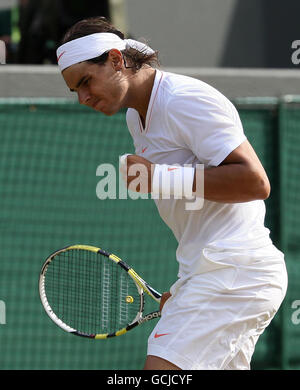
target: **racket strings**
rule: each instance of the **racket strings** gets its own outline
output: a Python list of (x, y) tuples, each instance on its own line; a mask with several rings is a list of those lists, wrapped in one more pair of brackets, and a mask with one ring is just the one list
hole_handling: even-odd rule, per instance
[(124, 327), (134, 319), (139, 311), (140, 301), (139, 295), (135, 284), (129, 275), (117, 264), (105, 257), (97, 253), (81, 250), (70, 250), (60, 254), (50, 263), (46, 273), (45, 283), (46, 295), (53, 311), (63, 322), (79, 331), (87, 334), (112, 333)]

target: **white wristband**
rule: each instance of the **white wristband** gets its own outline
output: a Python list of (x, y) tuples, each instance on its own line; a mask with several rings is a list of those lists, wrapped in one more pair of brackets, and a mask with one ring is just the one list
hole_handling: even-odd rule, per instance
[(152, 198), (157, 199), (161, 197), (163, 199), (170, 199), (171, 194), (176, 199), (189, 198), (193, 198), (193, 189), (194, 177), (195, 169), (191, 166), (183, 166), (160, 164), (156, 164), (154, 170), (152, 181)]

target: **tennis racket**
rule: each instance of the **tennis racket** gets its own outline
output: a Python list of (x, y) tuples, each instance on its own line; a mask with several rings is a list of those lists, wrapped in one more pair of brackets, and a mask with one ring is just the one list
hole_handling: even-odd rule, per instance
[(159, 304), (161, 295), (148, 284), (128, 265), (118, 257), (97, 247), (85, 245), (74, 245), (57, 250), (47, 258), (41, 270), (39, 280), (39, 292), (42, 304), (49, 317), (63, 330), (74, 335), (96, 339), (105, 339), (122, 335), (139, 325), (152, 319), (160, 317), (160, 310), (144, 314), (145, 293), (151, 297)]

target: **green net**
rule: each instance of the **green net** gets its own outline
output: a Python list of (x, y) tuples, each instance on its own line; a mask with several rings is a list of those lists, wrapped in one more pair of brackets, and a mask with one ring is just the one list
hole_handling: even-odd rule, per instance
[[(278, 104), (271, 99), (266, 101), (262, 99), (244, 99), (244, 101), (239, 101), (237, 106), (248, 139), (261, 161), (268, 175), (272, 189), (270, 197), (265, 202), (267, 211), (266, 214), (265, 224), (270, 230), (270, 235), (274, 243), (278, 245), (279, 241), (280, 231), (279, 220), (280, 216), (278, 211), (279, 197), (278, 184), (279, 186), (278, 168), (279, 164), (278, 157)], [(281, 350), (280, 335), (281, 311), (279, 311), (266, 331), (261, 335), (256, 347), (252, 362), (252, 369), (271, 368), (279, 368), (281, 364), (280, 352)]]
[(76, 104), (49, 103), (45, 101), (41, 103), (31, 103), (2, 104), (0, 108), (1, 154), (0, 190), (1, 194), (1, 268), (0, 299), (6, 304), (6, 324), (1, 326), (1, 343), (0, 368), (5, 369), (136, 369), (143, 367), (147, 338), (155, 322), (144, 325), (122, 337), (98, 342), (82, 339), (65, 333), (54, 325), (44, 312), (39, 299), (38, 284), (39, 271), (45, 258), (54, 250), (72, 244), (86, 244), (99, 246), (118, 255), (135, 268), (137, 272), (159, 291), (167, 290), (176, 278), (177, 266), (175, 258), (176, 242), (169, 230), (161, 221), (153, 200), (99, 200), (96, 194), (96, 186), (100, 179), (96, 174), (97, 167), (104, 162), (118, 166), (118, 155), (133, 151), (132, 143), (124, 120), (124, 112), (117, 115), (111, 120)]
[[(61, 369), (72, 370), (139, 369), (143, 367), (147, 345), (147, 339), (157, 320), (146, 323), (123, 336), (99, 341), (85, 339), (67, 334), (53, 324), (44, 311), (39, 298), (38, 283), (40, 269), (46, 257), (54, 250), (72, 244), (86, 244), (98, 246), (117, 255), (134, 267), (139, 274), (160, 292), (167, 291), (177, 277), (176, 242), (170, 230), (161, 220), (153, 200), (113, 199), (100, 200), (95, 193), (101, 177), (96, 175), (98, 165), (105, 163), (117, 166), (119, 156), (133, 151), (132, 141), (127, 129), (124, 111), (110, 118), (74, 103), (64, 101), (42, 100), (0, 101), (1, 160), (0, 183), (1, 209), (0, 213), (1, 247), (0, 299), (5, 305), (6, 323), (0, 325), (0, 369)], [(292, 205), (288, 205), (290, 214), (284, 216), (280, 213), (281, 191), (282, 185), (279, 172), (280, 130), (282, 126), (297, 127), (300, 110), (278, 109), (278, 104), (244, 103), (238, 102), (238, 107), (248, 138), (255, 148), (265, 167), (272, 185), (272, 195), (267, 201), (267, 225), (271, 230), (273, 240), (277, 246), (288, 245), (294, 254), (294, 268), (299, 271), (296, 262), (298, 247), (295, 240), (299, 234), (297, 214)], [(287, 361), (290, 365), (291, 347), (285, 347), (291, 340), (285, 338), (285, 329), (291, 328), (292, 337), (299, 336), (299, 326), (291, 325), (289, 307), (284, 307), (276, 316), (272, 323), (259, 340), (253, 360), (253, 368), (280, 368)], [(292, 179), (289, 168), (297, 166), (286, 149), (287, 165), (284, 172), (295, 186), (296, 168)], [(294, 366), (300, 367), (299, 347), (292, 357)], [(300, 296), (296, 282), (292, 282), (293, 297)], [(282, 241), (283, 222), (290, 230)], [(149, 310), (157, 309), (155, 303)]]
[(282, 99), (280, 106), (280, 174), (281, 181), (280, 186), (281, 197), (280, 208), (281, 244), (285, 252), (287, 268), (289, 276), (289, 284), (286, 298), (283, 307), (284, 317), (282, 333), (283, 333), (282, 354), (283, 366), (286, 368), (299, 369), (300, 365), (300, 287), (299, 283), (300, 277), (300, 204), (298, 200), (300, 189), (300, 156), (299, 152), (300, 138), (299, 124), (300, 124), (300, 98), (288, 96)]

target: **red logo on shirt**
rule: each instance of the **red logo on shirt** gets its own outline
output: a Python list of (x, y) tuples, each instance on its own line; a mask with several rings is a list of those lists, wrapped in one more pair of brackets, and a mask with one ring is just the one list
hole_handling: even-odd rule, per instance
[(144, 153), (148, 147), (146, 147), (142, 149), (142, 153)]
[(154, 336), (154, 338), (158, 338), (169, 334), (165, 333), (167, 334), (159, 334), (156, 332)]
[(168, 168), (168, 171), (173, 171), (171, 170), (179, 169), (179, 167), (175, 167), (173, 168)]

